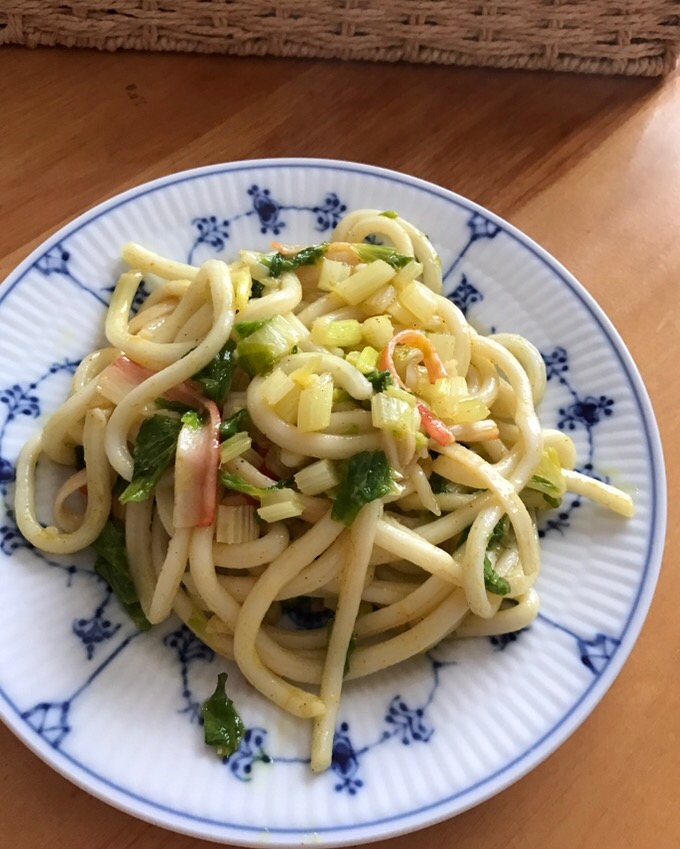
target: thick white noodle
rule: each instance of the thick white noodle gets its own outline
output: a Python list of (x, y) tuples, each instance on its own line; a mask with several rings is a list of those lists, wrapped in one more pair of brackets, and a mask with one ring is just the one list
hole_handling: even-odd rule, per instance
[(213, 542), (213, 555), (216, 566), (231, 569), (248, 569), (269, 563), (285, 550), (289, 543), (289, 532), (284, 522), (278, 522), (270, 525), (266, 534), (256, 540), (250, 542), (229, 544)]
[(169, 616), (173, 606), (173, 602), (187, 565), (192, 532), (191, 528), (179, 528), (170, 541), (165, 559), (157, 581), (149, 607), (148, 619), (153, 625), (161, 622)]
[(289, 273), (284, 273), (281, 277), (280, 289), (272, 293), (255, 300), (251, 300), (245, 308), (238, 313), (238, 321), (252, 321), (284, 314), (295, 310), (302, 298), (302, 288), (296, 275)]
[(159, 370), (172, 364), (191, 350), (193, 346), (192, 342), (174, 343), (161, 343), (131, 333), (129, 327), (129, 317), (133, 301), (137, 291), (142, 282), (142, 275), (138, 272), (126, 272), (121, 276), (113, 294), (106, 318), (105, 333), (110, 344), (121, 351), (136, 362), (150, 369)]
[(82, 524), (83, 518), (83, 514), (75, 511), (70, 508), (66, 502), (73, 495), (87, 486), (87, 472), (85, 468), (69, 477), (61, 486), (55, 495), (53, 511), (55, 520), (59, 526), (68, 532), (73, 532)]
[(334, 733), (347, 657), (360, 604), (377, 525), (382, 509), (381, 501), (375, 501), (363, 507), (354, 521), (346, 540), (345, 560), (341, 575), (341, 583), (320, 686), (320, 696), (325, 708), (324, 714), (315, 719), (312, 735), (311, 766), (314, 772), (326, 770), (331, 764)]
[(121, 250), (121, 255), (131, 268), (150, 273), (167, 280), (193, 280), (200, 271), (197, 267), (168, 259), (147, 249), (137, 243), (129, 242)]
[(214, 322), (212, 328), (201, 344), (181, 359), (161, 370), (131, 391), (116, 408), (111, 416), (106, 431), (106, 453), (113, 468), (126, 480), (132, 480), (133, 462), (127, 443), (128, 435), (134, 420), (146, 405), (174, 387), (191, 377), (211, 360), (224, 345), (229, 337), (234, 320), (233, 301), (233, 291), (228, 266), (221, 261), (211, 260), (204, 264), (199, 271), (208, 278), (214, 313)]
[(17, 524), (22, 534), (34, 545), (41, 550), (56, 554), (70, 554), (87, 547), (98, 537), (108, 518), (111, 507), (111, 480), (105, 453), (103, 449), (103, 437), (106, 425), (106, 414), (96, 407), (85, 414), (84, 447), (88, 493), (86, 508), (81, 525), (71, 532), (61, 532), (54, 526), (44, 527), (37, 518), (35, 507), (35, 469), (41, 450), (41, 432), (30, 438), (21, 451), (17, 462), (15, 499)]
[(563, 470), (563, 474), (568, 490), (587, 497), (601, 504), (605, 507), (628, 518), (634, 516), (635, 510), (632, 498), (627, 494), (608, 484), (572, 470)]

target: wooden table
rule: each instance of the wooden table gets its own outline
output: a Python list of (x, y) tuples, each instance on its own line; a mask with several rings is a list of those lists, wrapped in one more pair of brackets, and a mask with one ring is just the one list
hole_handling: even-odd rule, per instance
[[(660, 81), (404, 66), (377, 66), (331, 62), (166, 55), (119, 54), (4, 48), (0, 51), (0, 208), (0, 279), (39, 242), (68, 220), (103, 199), (140, 182), (189, 167), (244, 158), (302, 155), (358, 160), (397, 169), (447, 186), (491, 208), (534, 237), (575, 273), (613, 319), (642, 371), (659, 419), (667, 457), (670, 495), (676, 494), (680, 433), (677, 412), (680, 389), (680, 77)], [(665, 565), (647, 623), (632, 656), (602, 704), (562, 748), (525, 779), (478, 808), (428, 830), (390, 842), (391, 849), (453, 845), (458, 849), (648, 849), (680, 848), (680, 732), (680, 630), (673, 567), (680, 556), (679, 514), (671, 509)], [(151, 827), (97, 801), (54, 773), (4, 729), (0, 730), (0, 845), (14, 849), (195, 849), (211, 845)]]

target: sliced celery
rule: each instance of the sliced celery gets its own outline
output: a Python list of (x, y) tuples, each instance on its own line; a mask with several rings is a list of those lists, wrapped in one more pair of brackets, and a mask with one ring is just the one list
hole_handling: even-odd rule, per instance
[(388, 315), (378, 315), (366, 319), (363, 323), (363, 335), (367, 342), (376, 349), (381, 350), (388, 344), (394, 334), (394, 328)]
[(301, 367), (291, 372), (289, 376), (300, 388), (306, 388), (311, 384), (316, 376), (316, 372), (321, 368), (322, 364), (321, 356), (316, 355), (307, 359)]
[(297, 424), (299, 430), (303, 432), (317, 432), (329, 426), (331, 420), (333, 388), (333, 383), (328, 375), (321, 378), (315, 375), (315, 380), (306, 388), (301, 391), (298, 405)]
[(392, 318), (399, 324), (406, 328), (421, 328), (422, 322), (401, 303), (397, 299), (388, 307), (387, 311)]
[(291, 489), (287, 488), (283, 488), (278, 490), (269, 490), (261, 497), (261, 507), (256, 511), (261, 519), (270, 523), (296, 517), (301, 515), (304, 509), (304, 505), (298, 495)]
[(334, 465), (331, 461), (325, 459), (311, 464), (303, 469), (294, 476), (297, 487), (304, 494), (310, 496), (314, 496), (327, 491), (335, 487), (339, 482), (339, 478)]
[(393, 384), (385, 390), (387, 395), (394, 398), (400, 399), (411, 406), (415, 406), (417, 402), (417, 398), (411, 393)]
[(245, 453), (252, 446), (252, 440), (248, 433), (242, 431), (223, 442), (220, 446), (220, 462), (223, 464)]
[(396, 300), (396, 292), (394, 286), (390, 285), (386, 285), (377, 290), (371, 297), (365, 299), (361, 306), (367, 315), (376, 316), (385, 313), (388, 308)]
[(429, 288), (422, 284), (417, 282), (412, 282), (402, 289), (398, 296), (400, 303), (420, 320), (426, 326), (435, 315), (437, 308), (437, 296)]
[(484, 420), (490, 415), (490, 411), (481, 399), (473, 397), (470, 397), (457, 400), (454, 418), (455, 423), (460, 424), (471, 423)]
[(234, 291), (234, 307), (237, 312), (242, 311), (247, 305), (251, 295), (252, 287), (252, 277), (250, 269), (244, 262), (238, 262), (231, 265), (231, 278)]
[(394, 284), (397, 291), (401, 291), (408, 285), (417, 279), (423, 273), (423, 265), (415, 261), (412, 261), (399, 270), (394, 279)]
[(274, 406), (280, 402), (285, 396), (296, 388), (296, 383), (286, 374), (279, 368), (275, 368), (272, 372), (262, 383), (262, 394), (265, 400), (270, 406)]
[(349, 352), (346, 356), (346, 361), (363, 373), (367, 374), (376, 370), (379, 354), (374, 348), (368, 346), (359, 351), (355, 351)]
[(216, 533), (217, 542), (231, 544), (249, 542), (259, 538), (259, 528), (255, 508), (249, 505), (231, 506), (219, 505), (217, 514)]
[(321, 318), (314, 322), (311, 332), (311, 339), (316, 345), (339, 347), (353, 347), (359, 345), (362, 340), (362, 327), (359, 321), (352, 319), (333, 321)]
[(420, 416), (416, 407), (406, 401), (384, 393), (375, 394), (371, 401), (372, 422), (374, 427), (387, 430), (397, 435), (415, 434), (418, 430), (420, 425)]
[(289, 392), (278, 402), (274, 406), (274, 410), (280, 418), (289, 423), (294, 424), (297, 418), (299, 400), (301, 393), (300, 387), (295, 383), (293, 389)]
[(456, 359), (456, 340), (454, 336), (450, 334), (431, 333), (428, 336), (441, 360), (445, 362)]
[(331, 292), (337, 283), (347, 279), (351, 273), (351, 267), (345, 263), (337, 261), (331, 260), (325, 257), (322, 262), (320, 278), (318, 284), (319, 291)]
[(361, 268), (348, 278), (336, 285), (335, 292), (349, 304), (356, 305), (368, 299), (383, 286), (389, 282), (394, 276), (394, 268), (380, 258), (375, 261)]

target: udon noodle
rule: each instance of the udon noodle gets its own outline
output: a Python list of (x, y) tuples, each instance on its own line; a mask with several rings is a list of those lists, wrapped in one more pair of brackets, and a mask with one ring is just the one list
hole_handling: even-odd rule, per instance
[[(542, 428), (535, 410), (545, 389), (545, 368), (538, 350), (522, 336), (506, 333), (481, 336), (442, 291), (441, 262), (424, 233), (394, 213), (359, 209), (340, 221), (329, 243), (313, 246), (282, 246), (267, 255), (245, 250), (230, 264), (213, 258), (197, 268), (161, 257), (133, 243), (121, 252), (131, 270), (121, 275), (105, 319), (107, 346), (84, 357), (75, 374), (70, 397), (23, 449), (17, 468), (16, 513), (21, 532), (40, 550), (67, 555), (93, 544), (101, 556), (118, 533), (125, 542), (117, 556), (131, 575), (142, 619), (154, 625), (174, 613), (216, 652), (237, 663), (244, 676), (263, 695), (291, 714), (313, 721), (311, 764), (316, 771), (329, 767), (342, 682), (379, 672), (427, 650), (445, 638), (491, 635), (521, 630), (536, 617), (540, 601), (534, 586), (540, 567), (536, 514), (557, 506), (566, 490), (584, 495), (628, 517), (633, 503), (625, 493), (574, 470), (577, 453), (563, 432)], [(36, 514), (36, 463), (42, 454), (71, 469), (55, 497), (53, 524), (43, 526)], [(132, 305), (144, 276), (156, 285), (135, 314)]]

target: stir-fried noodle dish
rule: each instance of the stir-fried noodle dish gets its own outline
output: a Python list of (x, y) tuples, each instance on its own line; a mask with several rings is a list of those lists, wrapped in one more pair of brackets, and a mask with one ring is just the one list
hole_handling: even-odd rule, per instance
[[(482, 336), (442, 292), (441, 262), (425, 234), (395, 213), (360, 209), (341, 220), (328, 243), (308, 246), (275, 244), (268, 254), (244, 249), (233, 263), (211, 259), (199, 268), (169, 260), (131, 242), (121, 252), (130, 269), (118, 280), (104, 324), (108, 346), (86, 355), (75, 372), (70, 396), (22, 450), (17, 469), (16, 512), (20, 530), (39, 550), (67, 555), (93, 545), (96, 569), (140, 629), (148, 629), (175, 613), (206, 645), (235, 663), (254, 688), (285, 711), (312, 721), (311, 766), (317, 772), (329, 767), (342, 683), (370, 675), (428, 650), (441, 640), (508, 633), (525, 627), (538, 615), (539, 597), (534, 586), (539, 573), (538, 514), (557, 507), (566, 491), (586, 496), (623, 515), (632, 516), (633, 503), (627, 494), (576, 471), (575, 445), (563, 432), (542, 428), (536, 410), (546, 383), (543, 359), (529, 340), (509, 332)], [(238, 747), (244, 728), (226, 692), (224, 673), (203, 708), (206, 741), (224, 758)], [(36, 517), (36, 465), (43, 454), (66, 470), (47, 526)], [(152, 290), (135, 314), (132, 305), (145, 274)]]

